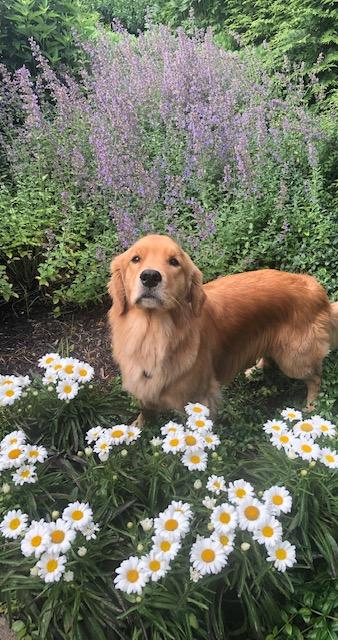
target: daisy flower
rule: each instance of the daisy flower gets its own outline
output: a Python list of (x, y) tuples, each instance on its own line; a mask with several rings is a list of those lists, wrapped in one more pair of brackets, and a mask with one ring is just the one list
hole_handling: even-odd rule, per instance
[(319, 445), (315, 444), (311, 439), (307, 438), (300, 438), (295, 440), (294, 449), (302, 459), (311, 461), (311, 460), (317, 460), (320, 454), (320, 450)]
[(282, 417), (286, 420), (287, 419), (291, 422), (297, 420), (302, 420), (302, 413), (296, 409), (287, 407), (286, 409), (281, 412)]
[(337, 452), (328, 448), (323, 448), (321, 449), (320, 458), (320, 462), (321, 462), (328, 467), (333, 469), (338, 468), (338, 456)]
[(67, 560), (65, 555), (59, 555), (55, 552), (48, 552), (43, 554), (37, 564), (38, 574), (46, 583), (53, 582), (58, 582), (65, 570), (65, 565)]
[(145, 533), (149, 531), (153, 528), (153, 524), (154, 522), (152, 518), (146, 518), (142, 520), (140, 520), (140, 525)]
[(1, 443), (4, 447), (8, 447), (16, 445), (20, 445), (24, 444), (26, 440), (26, 436), (24, 432), (21, 430), (16, 430), (5, 436), (1, 442)]
[(244, 530), (253, 531), (259, 527), (268, 514), (266, 506), (258, 501), (257, 499), (252, 497), (244, 499), (238, 506), (238, 514), (239, 524), (240, 528)]
[(335, 436), (336, 434), (336, 427), (330, 421), (322, 419), (320, 416), (313, 416), (312, 420), (316, 425), (317, 426), (319, 435), (323, 435), (327, 436), (331, 438)]
[(10, 386), (22, 386), (18, 384), (18, 379), (17, 377), (13, 375), (3, 376), (1, 374), (0, 379), (0, 389), (1, 387)]
[(0, 388), (0, 406), (6, 406), (11, 405), (21, 396), (22, 392), (22, 388), (18, 386), (4, 386)]
[(296, 436), (315, 438), (319, 435), (319, 429), (314, 420), (308, 419), (310, 420), (305, 420), (297, 422), (293, 427), (293, 430)]
[(120, 424), (122, 425), (117, 425), (107, 430), (107, 435), (109, 436), (111, 444), (116, 445), (118, 445), (126, 441), (128, 428), (126, 425)]
[(292, 498), (288, 490), (285, 487), (273, 486), (267, 490), (263, 494), (263, 500), (267, 507), (270, 512), (275, 515), (279, 515), (281, 512), (286, 513), (290, 513), (292, 506)]
[(261, 544), (265, 544), (266, 547), (270, 547), (276, 545), (281, 540), (283, 531), (282, 530), (282, 526), (274, 516), (268, 516), (259, 526), (253, 533), (253, 539)]
[(76, 532), (69, 521), (66, 521), (60, 518), (55, 521), (48, 524), (48, 552), (57, 553), (64, 553), (68, 551), (70, 547), (76, 536)]
[(202, 436), (203, 440), (203, 447), (204, 447), (209, 450), (215, 450), (216, 447), (220, 445), (220, 441), (219, 437), (215, 434), (214, 434), (210, 432)]
[(148, 555), (141, 558), (141, 567), (147, 575), (153, 582), (157, 582), (161, 578), (168, 572), (169, 568), (169, 562), (168, 558), (163, 557), (163, 555), (159, 554), (153, 549)]
[(185, 503), (182, 501), (172, 501), (169, 506), (170, 510), (171, 510), (175, 513), (177, 512), (182, 514), (189, 519), (193, 518), (193, 513), (192, 511), (189, 503)]
[(116, 588), (125, 592), (128, 594), (134, 593), (141, 594), (143, 588), (149, 579), (149, 574), (145, 571), (139, 558), (133, 556), (122, 562), (120, 566), (116, 570), (117, 575), (114, 579), (114, 583)]
[(204, 505), (207, 509), (212, 510), (215, 508), (216, 504), (216, 499), (209, 496), (205, 496), (205, 497), (202, 501), (203, 507)]
[(234, 548), (234, 544), (235, 534), (233, 530), (230, 530), (226, 533), (218, 533), (217, 531), (213, 532), (210, 538), (217, 541), (221, 546), (225, 554), (228, 555), (232, 552)]
[(296, 562), (296, 552), (295, 546), (292, 545), (287, 541), (277, 543), (275, 546), (268, 549), (268, 554), (267, 561), (273, 562), (275, 567), (281, 572), (285, 572), (287, 567), (292, 567)]
[(190, 567), (190, 580), (195, 583), (196, 583), (202, 578), (202, 574), (196, 570), (192, 567)]
[(195, 430), (202, 435), (204, 435), (210, 431), (212, 430), (213, 424), (211, 420), (209, 420), (204, 416), (200, 416), (196, 417), (194, 416), (190, 416), (187, 421), (187, 425), (190, 429)]
[(208, 479), (206, 486), (207, 490), (216, 494), (217, 495), (221, 494), (220, 493), (225, 491), (225, 481), (223, 476), (210, 475)]
[(111, 439), (106, 436), (108, 435), (103, 435), (103, 436), (99, 438), (96, 442), (94, 446), (94, 450), (98, 455), (101, 461), (105, 461), (108, 459), (111, 446)]
[(48, 524), (43, 520), (38, 521), (32, 521), (23, 538), (21, 542), (21, 548), (22, 554), (26, 557), (33, 555), (37, 558), (45, 551), (48, 545), (49, 540), (48, 531)]
[(182, 459), (182, 463), (191, 471), (197, 470), (200, 471), (204, 471), (207, 466), (207, 462), (208, 458), (206, 453), (201, 449), (194, 449), (187, 451), (183, 454)]
[(100, 531), (100, 528), (98, 523), (91, 522), (82, 529), (81, 528), (81, 533), (85, 538), (88, 541), (92, 539), (96, 539), (97, 538), (96, 533)]
[(150, 443), (153, 447), (157, 447), (161, 446), (161, 445), (163, 441), (162, 439), (158, 437), (154, 437), (149, 441)]
[(58, 378), (57, 372), (52, 369), (47, 369), (42, 379), (42, 381), (43, 385), (47, 386), (51, 384), (55, 384), (57, 382)]
[(134, 442), (140, 437), (141, 433), (141, 429), (135, 426), (128, 426), (128, 429), (126, 435), (126, 439), (125, 441), (128, 445)]
[(60, 358), (59, 354), (55, 353), (47, 353), (38, 360), (38, 366), (41, 368), (47, 368), (52, 366), (55, 362), (60, 360)]
[(203, 449), (204, 445), (204, 444), (202, 436), (195, 431), (185, 431), (183, 434), (184, 446), (186, 450), (190, 450), (192, 448), (199, 448)]
[(254, 490), (253, 486), (249, 483), (242, 479), (237, 480), (229, 483), (228, 492), (228, 497), (230, 501), (236, 504), (240, 504), (243, 500), (254, 495)]
[(295, 440), (294, 435), (290, 432), (284, 432), (280, 433), (271, 435), (270, 442), (271, 440), (271, 444), (279, 450), (283, 449), (288, 450), (293, 447)]
[(212, 574), (218, 574), (227, 563), (227, 556), (224, 549), (218, 541), (212, 538), (201, 538), (194, 543), (191, 549), (190, 555), (190, 559), (194, 569), (198, 571), (201, 575)]
[(237, 523), (237, 513), (236, 508), (232, 505), (228, 503), (223, 503), (214, 509), (211, 515), (210, 520), (214, 527), (216, 532), (220, 534), (226, 533), (230, 530), (236, 529)]
[(13, 445), (9, 447), (4, 449), (2, 453), (4, 460), (6, 465), (7, 463), (7, 468), (17, 467), (21, 466), (22, 462), (25, 460), (26, 454), (26, 445), (22, 445)]
[(183, 432), (183, 425), (171, 421), (164, 425), (161, 429), (161, 434), (163, 435), (181, 433)]
[(28, 515), (24, 514), (20, 509), (16, 510), (10, 510), (6, 515), (0, 524), (0, 530), (3, 536), (6, 538), (16, 539), (27, 527)]
[(72, 358), (64, 358), (60, 360), (60, 362), (62, 366), (58, 371), (60, 378), (74, 378), (75, 376), (75, 371), (76, 367), (79, 363), (80, 362), (76, 359)]
[(173, 433), (168, 433), (165, 438), (162, 444), (162, 448), (165, 453), (171, 453), (175, 454), (184, 450), (185, 446), (183, 434), (177, 433), (171, 434)]
[(63, 366), (62, 362), (63, 362), (61, 358), (57, 358), (53, 363), (46, 371), (50, 372), (54, 372), (58, 376), (60, 371), (62, 371)]
[(79, 363), (75, 365), (74, 374), (75, 379), (79, 382), (84, 383), (88, 382), (93, 378), (94, 374), (94, 369), (88, 364), (84, 362), (79, 362)]
[(15, 485), (22, 485), (26, 483), (36, 483), (37, 479), (36, 471), (34, 465), (24, 465), (15, 470), (17, 471), (12, 474), (12, 478)]
[(263, 430), (269, 435), (271, 434), (285, 432), (288, 428), (286, 423), (282, 421), (272, 420), (268, 420), (263, 426)]
[(89, 524), (92, 520), (93, 513), (91, 508), (89, 507), (88, 503), (81, 503), (78, 501), (69, 504), (64, 510), (62, 515), (62, 519), (70, 523), (75, 530), (81, 530)]
[(158, 517), (154, 519), (154, 530), (156, 535), (164, 534), (168, 536), (171, 540), (175, 540), (186, 535), (189, 530), (189, 521), (187, 517), (180, 513), (169, 508), (165, 512), (160, 513)]
[(185, 407), (185, 412), (186, 412), (188, 416), (200, 416), (209, 417), (210, 412), (208, 408), (205, 406), (199, 403), (188, 403)]
[(71, 379), (66, 380), (60, 380), (56, 388), (57, 393), (60, 400), (70, 400), (74, 398), (78, 393), (79, 387), (78, 383)]
[(26, 447), (25, 456), (26, 454), (26, 459), (31, 463), (39, 462), (40, 463), (44, 462), (44, 461), (47, 457), (47, 451), (43, 446), (31, 445), (27, 445)]
[(90, 443), (97, 440), (103, 435), (103, 430), (101, 426), (97, 426), (92, 428), (87, 431), (86, 437), (85, 437), (88, 443)]
[(19, 387), (25, 388), (31, 384), (31, 381), (28, 375), (24, 376), (18, 376), (17, 379), (17, 383)]
[(157, 535), (152, 538), (153, 542), (153, 551), (159, 556), (165, 558), (169, 561), (173, 560), (176, 556), (181, 546), (180, 540), (173, 540), (164, 533), (162, 533)]

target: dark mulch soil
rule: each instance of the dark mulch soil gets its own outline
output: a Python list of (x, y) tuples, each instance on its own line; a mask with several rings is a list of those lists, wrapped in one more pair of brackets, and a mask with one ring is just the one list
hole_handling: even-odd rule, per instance
[(116, 369), (113, 364), (111, 353), (110, 339), (107, 321), (107, 313), (109, 306), (101, 306), (91, 310), (67, 312), (58, 318), (54, 317), (53, 313), (44, 309), (33, 311), (29, 318), (23, 314), (19, 315), (13, 312), (11, 308), (0, 308), (0, 373), (27, 374), (28, 370), (36, 367), (38, 358), (48, 352), (57, 351), (84, 360), (93, 366), (97, 377), (107, 380), (116, 374)]

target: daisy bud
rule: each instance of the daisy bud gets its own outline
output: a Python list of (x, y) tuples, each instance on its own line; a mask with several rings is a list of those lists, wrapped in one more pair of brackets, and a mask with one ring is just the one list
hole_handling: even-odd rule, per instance
[(3, 483), (1, 487), (1, 489), (2, 493), (6, 494), (10, 493), (11, 488), (9, 484), (7, 483)]
[(135, 601), (138, 603), (140, 603), (142, 600), (141, 596), (136, 596)]
[(258, 494), (259, 497), (262, 497), (264, 492), (263, 491), (259, 491)]
[(30, 569), (30, 575), (33, 576), (37, 576), (38, 574), (38, 568), (35, 566)]
[(54, 390), (54, 387), (50, 386), (49, 387), (48, 385), (47, 390), (50, 392)]
[(153, 457), (159, 457), (159, 452), (155, 451), (153, 454)]
[(138, 552), (142, 552), (144, 549), (144, 545), (140, 543), (137, 546), (137, 550)]
[(297, 453), (296, 455), (295, 451), (291, 450), (288, 453), (287, 451), (287, 455), (290, 460), (293, 460), (297, 458)]
[(66, 571), (63, 576), (63, 580), (66, 582), (72, 582), (74, 578), (74, 574), (73, 571)]
[(25, 391), (23, 392), (21, 397), (27, 397), (28, 393)]
[(130, 529), (132, 529), (134, 525), (132, 521), (131, 523), (130, 520), (127, 524), (127, 528)]
[(200, 481), (199, 479), (195, 481), (193, 486), (194, 486), (195, 489), (198, 490), (202, 488), (202, 484), (201, 479)]
[(54, 520), (58, 518), (60, 514), (61, 513), (57, 510), (53, 511), (51, 515), (52, 515), (52, 519)]
[(20, 407), (18, 410), (18, 413), (21, 413), (22, 411), (22, 410)]
[(87, 554), (87, 548), (82, 546), (83, 547), (79, 547), (77, 552), (78, 554), (78, 556), (83, 557)]
[(121, 454), (122, 457), (126, 457), (128, 455), (128, 451), (126, 449), (122, 449)]
[(37, 395), (38, 397), (38, 391), (34, 390), (32, 393), (32, 395), (36, 397)]
[(212, 458), (214, 459), (218, 459), (218, 455), (217, 452), (213, 451), (215, 452), (212, 452)]
[(93, 384), (92, 384), (88, 385), (89, 390), (90, 389), (93, 389), (93, 387), (94, 389)]
[(94, 450), (90, 447), (86, 447), (84, 451), (84, 452), (87, 457), (90, 457), (92, 455), (93, 451)]
[(208, 531), (212, 531), (214, 530), (214, 526), (210, 521), (207, 526), (208, 530)]
[(251, 545), (249, 543), (245, 542), (244, 541), (241, 545), (241, 550), (245, 552), (249, 550)]
[[(28, 409), (32, 409), (32, 405), (30, 403), (27, 407)], [(23, 393), (22, 396), (24, 395)]]
[(115, 474), (112, 475), (112, 480), (115, 481), (117, 480), (118, 476)]
[(303, 478), (304, 477), (308, 474), (308, 471), (304, 469), (303, 468), (300, 472), (300, 474)]
[(312, 468), (316, 466), (316, 461), (312, 460), (309, 464), (310, 467)]
[(153, 519), (149, 518), (147, 518), (140, 521), (140, 524), (143, 530), (146, 532), (151, 530), (153, 526)]
[(83, 457), (84, 456), (84, 452), (82, 451), (78, 451), (77, 454), (78, 457)]

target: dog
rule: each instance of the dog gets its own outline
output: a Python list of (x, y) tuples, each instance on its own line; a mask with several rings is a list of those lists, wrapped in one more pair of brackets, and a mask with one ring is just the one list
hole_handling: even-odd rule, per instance
[[(209, 407), (212, 415), (216, 412), (222, 384), (228, 385), (238, 373), (254, 366), (257, 358), (261, 358), (258, 366), (263, 366), (265, 359), (273, 360), (287, 376), (305, 381), (307, 388), (307, 409), (311, 410), (319, 391), (323, 359), (331, 349), (338, 347), (338, 302), (330, 303), (323, 287), (312, 276), (266, 269), (225, 276), (202, 285), (202, 273), (186, 253), (171, 238), (161, 235), (148, 235), (138, 241), (124, 253), (114, 258), (111, 264), (111, 276), (108, 288), (113, 303), (107, 316), (111, 331), (113, 357), (121, 371), (123, 388), (140, 400), (142, 410), (171, 409), (182, 413), (187, 402), (199, 402)], [(135, 424), (145, 424), (142, 412)]]

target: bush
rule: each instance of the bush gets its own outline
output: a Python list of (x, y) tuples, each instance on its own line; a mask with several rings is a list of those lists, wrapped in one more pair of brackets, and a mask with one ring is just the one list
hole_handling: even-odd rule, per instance
[[(70, 302), (83, 304), (104, 294), (110, 256), (118, 247), (125, 248), (141, 234), (156, 231), (173, 235), (185, 247), (204, 270), (207, 278), (229, 271), (268, 265), (298, 270), (309, 269), (327, 284), (330, 271), (336, 273), (336, 253), (330, 252), (334, 239), (334, 212), (330, 210), (320, 165), (331, 141), (319, 118), (306, 110), (303, 87), (285, 73), (269, 77), (254, 54), (248, 50), (243, 56), (223, 51), (216, 46), (210, 33), (188, 36), (181, 31), (174, 35), (165, 27), (155, 28), (136, 39), (126, 34), (113, 46), (108, 35), (102, 34), (95, 46), (85, 45), (91, 66), (82, 72), (82, 80), (59, 79), (42, 56), (36, 44), (31, 45), (41, 74), (34, 85), (27, 68), (18, 70), (11, 79), (4, 70), (3, 90), (8, 99), (1, 106), (6, 129), (2, 138), (3, 157), (12, 183), (10, 190), (3, 189), (4, 211), (10, 195), (14, 194), (13, 225), (21, 224), (17, 210), (22, 210), (34, 184), (40, 185), (34, 199), (37, 212), (27, 203), (38, 243), (47, 231), (50, 237), (49, 254), (40, 246), (32, 271), (42, 287), (48, 286), (55, 304)], [(7, 237), (2, 261), (11, 253), (17, 270), (30, 241), (11, 247)], [(2, 280), (6, 298), (11, 291), (18, 293), (21, 286), (8, 270)], [(328, 246), (326, 265), (322, 263), (322, 245)], [(337, 286), (334, 277), (329, 287), (333, 292)], [(43, 209), (52, 223), (47, 226)], [(18, 229), (18, 240), (26, 234)]]
[(93, 9), (98, 12), (105, 23), (111, 23), (116, 21), (125, 28), (128, 32), (136, 35), (139, 31), (143, 31), (145, 27), (146, 16), (148, 5), (150, 4), (148, 0), (94, 0), (88, 3)]

